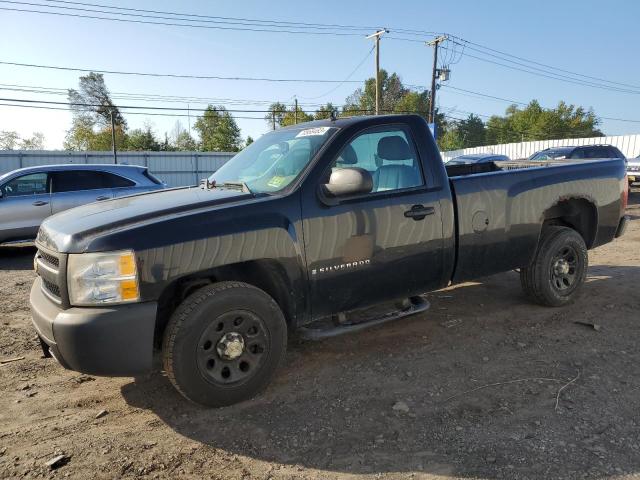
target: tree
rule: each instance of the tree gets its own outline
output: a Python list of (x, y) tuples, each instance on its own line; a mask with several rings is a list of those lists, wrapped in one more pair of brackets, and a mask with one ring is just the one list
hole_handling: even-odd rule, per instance
[(20, 137), (18, 133), (14, 131), (0, 131), (0, 150), (12, 150), (16, 147)]
[(114, 123), (118, 126), (126, 127), (126, 122), (118, 108), (111, 99), (110, 93), (107, 88), (102, 74), (92, 72), (87, 75), (80, 77), (78, 90), (68, 89), (68, 99), (75, 117), (85, 117), (93, 120), (93, 124), (111, 125), (111, 116), (113, 113), (114, 119)]
[[(428, 90), (413, 90), (403, 85), (401, 78), (395, 73), (389, 74), (381, 68), (380, 72), (381, 84), (381, 113), (412, 113), (427, 118), (430, 106), (430, 94)], [(371, 77), (365, 81), (364, 87), (356, 89), (345, 101), (342, 115), (369, 115), (375, 113), (375, 78)], [(447, 126), (446, 117), (436, 109), (435, 114), (435, 122), (440, 136), (444, 134)]]
[(171, 133), (170, 140), (172, 150), (181, 151), (194, 151), (198, 149), (198, 146), (196, 141), (182, 125), (179, 121), (177, 121)]
[(132, 130), (126, 135), (125, 146), (125, 150), (136, 151), (160, 151), (160, 143), (157, 139), (150, 125), (145, 125), (145, 127), (141, 129), (140, 128)]
[(331, 118), (332, 114), (338, 110), (331, 102), (326, 103), (328, 104), (322, 106), (314, 112), (313, 117), (316, 120), (328, 119)]
[(477, 116), (471, 113), (467, 118), (458, 122), (456, 128), (464, 145), (464, 148), (481, 146), (485, 144), (485, 126), (482, 120)]
[[(66, 150), (83, 151), (91, 150), (100, 151), (112, 150), (112, 137), (110, 125), (103, 127), (96, 131), (94, 131), (92, 120), (82, 117), (78, 117), (73, 120), (71, 129), (67, 133), (63, 145)], [(116, 146), (118, 150), (123, 150), (125, 145), (126, 135), (121, 125), (116, 127)]]
[(245, 143), (245, 147), (247, 147), (253, 143), (254, 141), (254, 140), (251, 136), (247, 136)]
[(313, 116), (304, 112), (298, 105), (296, 114), (296, 107), (294, 106), (288, 109), (284, 103), (276, 102), (269, 106), (270, 113), (265, 115), (265, 119), (271, 127), (273, 124), (273, 117), (275, 116), (276, 125), (282, 127), (313, 120)]
[(202, 117), (198, 118), (194, 125), (200, 136), (200, 149), (203, 151), (239, 151), (241, 141), (240, 130), (231, 114), (222, 106), (216, 107), (209, 104)]
[(495, 116), (491, 117), (488, 121), (485, 141), (489, 144), (539, 140), (559, 138), (578, 138), (602, 136), (602, 132), (597, 127), (600, 122), (592, 109), (586, 109), (560, 101), (555, 109), (544, 109), (536, 100), (532, 100), (526, 107), (521, 109), (516, 105), (508, 106), (505, 117)]
[(112, 149), (111, 128), (111, 115), (113, 111), (115, 127), (117, 149), (122, 150), (125, 144), (126, 128), (126, 122), (118, 108), (114, 103), (106, 86), (102, 74), (91, 73), (80, 77), (78, 90), (68, 89), (68, 100), (72, 104), (71, 108), (73, 116), (72, 126), (67, 132), (63, 147), (68, 150), (108, 150)]
[(39, 132), (34, 132), (32, 136), (33, 137), (22, 139), (20, 146), (20, 149), (25, 150), (44, 150), (44, 144), (45, 138), (43, 133)]
[[(380, 105), (381, 113), (390, 113), (396, 111), (398, 106), (405, 96), (412, 92), (411, 90), (404, 86), (399, 76), (393, 72), (390, 76), (386, 70), (380, 69), (381, 98), (381, 103)], [(375, 85), (376, 85), (375, 76), (365, 80), (364, 87), (358, 88), (345, 100), (344, 112), (353, 115), (357, 115), (374, 114), (376, 101), (375, 94), (376, 90)]]
[(449, 128), (440, 135), (437, 139), (440, 150), (445, 151), (456, 150), (464, 148), (464, 143), (459, 131), (457, 128)]

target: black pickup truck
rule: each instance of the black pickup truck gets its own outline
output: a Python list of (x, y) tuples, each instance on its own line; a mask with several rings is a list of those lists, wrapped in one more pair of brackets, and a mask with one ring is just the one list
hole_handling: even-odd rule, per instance
[(519, 268), (522, 286), (531, 299), (546, 306), (561, 306), (572, 300), (585, 278), (588, 263), (587, 250), (611, 241), (625, 231), (628, 188), (623, 160), (528, 165), (506, 162), (445, 167), (425, 121), (417, 116), (401, 115), (334, 119), (297, 125), (268, 133), (234, 157), (200, 186), (131, 196), (84, 206), (48, 218), (37, 236), (36, 279), (30, 295), (33, 322), (45, 351), (67, 368), (96, 375), (129, 376), (151, 371), (154, 350), (160, 349), (166, 375), (184, 396), (203, 405), (221, 406), (247, 399), (267, 385), (285, 355), (288, 333), (318, 339), (375, 325), (427, 309), (428, 303), (422, 294), (454, 283)]

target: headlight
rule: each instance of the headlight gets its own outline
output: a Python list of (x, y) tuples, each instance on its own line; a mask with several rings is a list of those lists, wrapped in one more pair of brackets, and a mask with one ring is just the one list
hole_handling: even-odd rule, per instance
[(134, 302), (140, 299), (139, 293), (137, 271), (135, 257), (133, 251), (118, 251), (120, 252), (70, 254), (68, 261), (68, 285), (70, 304), (78, 306), (87, 306), (101, 304), (112, 304)]

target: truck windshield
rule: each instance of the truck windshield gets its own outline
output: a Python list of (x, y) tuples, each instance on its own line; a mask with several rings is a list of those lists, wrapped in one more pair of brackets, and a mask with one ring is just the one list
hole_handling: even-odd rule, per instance
[(322, 146), (338, 129), (334, 127), (303, 127), (273, 131), (263, 136), (232, 158), (209, 178), (209, 182), (219, 186), (228, 183), (244, 183), (252, 193), (269, 193), (279, 191), (286, 187), (302, 172)]

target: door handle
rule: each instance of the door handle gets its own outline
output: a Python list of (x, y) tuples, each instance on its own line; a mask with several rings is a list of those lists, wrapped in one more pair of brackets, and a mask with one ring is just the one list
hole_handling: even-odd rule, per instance
[(96, 201), (100, 201), (109, 199), (111, 197), (105, 196), (98, 196), (96, 199)]
[(404, 217), (411, 218), (417, 221), (424, 219), (428, 215), (432, 215), (435, 213), (435, 209), (432, 207), (426, 207), (422, 205), (413, 205), (410, 210), (404, 212)]
[(48, 204), (50, 202), (42, 201), (36, 201), (32, 203), (34, 204), (32, 205), (37, 206), (43, 206)]

